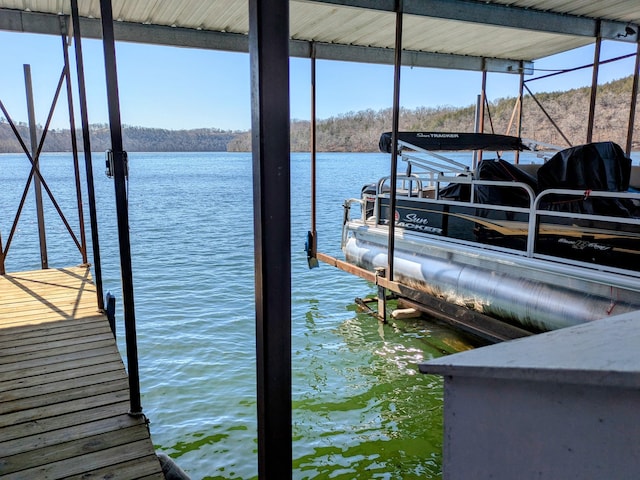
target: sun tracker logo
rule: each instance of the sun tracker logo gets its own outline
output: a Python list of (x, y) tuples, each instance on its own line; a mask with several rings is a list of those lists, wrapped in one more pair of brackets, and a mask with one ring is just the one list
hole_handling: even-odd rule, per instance
[(459, 134), (455, 133), (417, 133), (416, 137), (423, 138), (459, 138)]
[(407, 221), (399, 221), (398, 216), (396, 211), (396, 218), (397, 226), (409, 229), (423, 232), (428, 233), (438, 234), (442, 234), (442, 229), (440, 228), (429, 226), (429, 220), (418, 215), (414, 213), (407, 214), (405, 218)]

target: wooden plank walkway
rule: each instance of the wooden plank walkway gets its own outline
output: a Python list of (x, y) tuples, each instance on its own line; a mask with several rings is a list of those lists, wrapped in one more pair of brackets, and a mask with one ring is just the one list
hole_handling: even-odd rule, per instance
[(96, 290), (87, 267), (75, 267), (16, 273), (0, 276), (0, 476), (3, 480), (26, 479), (164, 479), (144, 418), (133, 418), (128, 415), (129, 403), (128, 381), (123, 363), (108, 325), (106, 316), (97, 312)]

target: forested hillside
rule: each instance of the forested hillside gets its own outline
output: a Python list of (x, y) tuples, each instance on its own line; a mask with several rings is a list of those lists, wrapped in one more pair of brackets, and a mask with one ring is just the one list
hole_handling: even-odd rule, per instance
[[(139, 127), (123, 126), (123, 142), (125, 150), (132, 152), (139, 151), (149, 152), (170, 151), (180, 152), (191, 151), (226, 151), (230, 141), (241, 132), (236, 132), (207, 128), (187, 130), (173, 130)], [(43, 151), (54, 152), (71, 151), (70, 130), (57, 129), (48, 131)], [(105, 124), (90, 125), (90, 138), (93, 151), (104, 151), (110, 148), (111, 141), (109, 127)], [(13, 153), (22, 151), (9, 125), (5, 119), (0, 119), (0, 153)], [(28, 126), (24, 123), (19, 123), (17, 128), (26, 145), (30, 145)], [(82, 133), (78, 131), (77, 136), (78, 148), (83, 149)], [(41, 128), (37, 134), (41, 136)]]
[[(380, 133), (391, 130), (391, 109), (378, 111), (370, 110), (347, 113), (319, 121), (317, 125), (317, 151), (377, 151)], [(594, 141), (612, 140), (624, 146), (626, 139), (632, 81), (631, 76), (599, 86), (595, 115)], [(590, 89), (586, 87), (561, 92), (545, 93), (534, 93), (538, 100), (573, 145), (586, 142)], [(402, 109), (400, 116), (400, 130), (472, 132), (474, 128), (475, 104), (464, 108), (442, 107), (422, 107), (415, 109)], [(524, 101), (522, 137), (564, 146), (566, 142), (530, 95), (525, 95)], [(485, 120), (484, 132), (506, 133), (516, 101), (513, 97), (490, 100)], [(291, 128), (291, 145), (293, 151), (309, 151), (309, 121), (293, 121)], [(229, 145), (230, 150), (250, 150), (250, 136), (246, 134), (237, 137)], [(640, 111), (635, 120), (635, 147), (640, 149)], [(509, 132), (515, 135), (515, 126)]]
[[(251, 132), (237, 132), (208, 128), (192, 130), (171, 130), (125, 126), (123, 133), (124, 148), (128, 151), (251, 151)], [(340, 151), (357, 152), (377, 151), (380, 133), (391, 130), (391, 108), (377, 111), (369, 110), (341, 114), (317, 122), (317, 147), (319, 151), (332, 152)], [(595, 116), (594, 141), (612, 140), (624, 146), (626, 139), (632, 76), (599, 86)], [(572, 144), (584, 143), (586, 138), (590, 89), (586, 87), (562, 92), (536, 93), (536, 97)], [(475, 105), (457, 108), (443, 106), (401, 110), (400, 130), (447, 131), (473, 132)], [(565, 146), (565, 141), (532, 98), (526, 94), (524, 100), (522, 137)], [(485, 132), (507, 133), (516, 98), (490, 99), (485, 124)], [(294, 120), (291, 124), (291, 146), (293, 151), (309, 151), (309, 121)], [(70, 151), (69, 130), (53, 130), (48, 133), (44, 151)], [(110, 146), (110, 133), (107, 125), (91, 125), (91, 141), (93, 151), (104, 151)], [(0, 118), (0, 152), (21, 152), (20, 147), (6, 121)], [(640, 112), (636, 117), (634, 146), (640, 149)], [(28, 145), (28, 127), (23, 122), (17, 127)], [(78, 142), (81, 149), (82, 139), (78, 133)], [(509, 132), (515, 134), (515, 126)]]

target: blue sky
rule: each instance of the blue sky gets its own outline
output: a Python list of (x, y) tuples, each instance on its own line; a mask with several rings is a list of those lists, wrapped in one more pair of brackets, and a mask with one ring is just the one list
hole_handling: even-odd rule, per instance
[[(116, 49), (122, 118), (123, 124), (174, 129), (206, 127), (234, 130), (247, 130), (250, 125), (249, 57), (245, 54), (126, 43), (118, 43)], [(55, 36), (0, 32), (0, 98), (15, 121), (27, 121), (23, 68), (24, 62), (31, 65), (38, 123), (44, 124), (62, 66), (62, 52), (61, 39)], [(387, 108), (392, 105), (393, 83), (393, 68), (388, 66), (317, 60), (317, 116), (322, 119), (352, 111)], [(445, 106), (465, 106), (474, 104), (481, 85), (481, 73), (406, 67), (402, 69), (401, 105), (407, 108)], [(89, 107), (90, 123), (104, 123), (108, 122), (102, 50), (101, 42), (86, 39), (83, 44)], [(310, 110), (310, 60), (291, 58), (291, 118), (309, 120)], [(591, 71), (586, 69), (579, 72), (531, 83), (530, 87), (534, 92), (563, 90), (591, 84)], [(593, 62), (593, 45), (536, 62), (536, 69), (563, 69)], [(489, 100), (517, 95), (518, 79), (517, 75), (489, 74), (487, 91)], [(634, 61), (629, 59), (601, 67), (599, 79), (601, 83), (632, 74)], [(603, 42), (602, 60), (636, 51), (634, 45), (617, 42)], [(52, 128), (68, 128), (66, 101), (63, 96), (52, 124)], [(72, 76), (75, 86), (75, 70)]]

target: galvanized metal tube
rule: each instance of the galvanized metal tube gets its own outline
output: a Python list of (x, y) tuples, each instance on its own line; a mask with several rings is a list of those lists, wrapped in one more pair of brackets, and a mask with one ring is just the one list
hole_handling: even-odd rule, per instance
[(84, 69), (80, 24), (80, 20), (78, 10), (77, 0), (71, 0), (71, 10), (73, 26), (74, 44), (76, 69), (78, 84), (78, 96), (82, 128), (83, 140), (83, 149), (85, 164), (88, 203), (89, 209), (94, 267), (94, 282), (96, 286), (96, 290), (98, 306), (99, 310), (104, 310), (104, 300), (98, 229), (97, 215), (90, 140)]
[(140, 395), (135, 314), (134, 303), (133, 280), (128, 218), (128, 205), (126, 185), (126, 170), (125, 162), (126, 154), (123, 150), (116, 63), (115, 46), (111, 0), (100, 0), (104, 55), (112, 149), (114, 158), (114, 177), (120, 258), (125, 329), (130, 397), (130, 416), (142, 416), (142, 409)]
[[(599, 284), (598, 274), (580, 279), (570, 266), (524, 258), (519, 259), (517, 265), (508, 260), (509, 255), (451, 244), (446, 245), (440, 240), (435, 242), (427, 240), (422, 244), (418, 236), (415, 243), (408, 238), (399, 238), (399, 247), (396, 253), (397, 281), (451, 303), (467, 307), (496, 318), (502, 318), (517, 322), (526, 328), (533, 327), (548, 330), (570, 326), (607, 316), (614, 306), (617, 314), (637, 310), (640, 306), (637, 281), (634, 290), (623, 291), (615, 286), (613, 290), (607, 286), (608, 278)], [(350, 238), (345, 251), (347, 262), (371, 270), (385, 265), (387, 261), (383, 234), (363, 231)], [(614, 291), (620, 300), (613, 300), (610, 293)]]
[(291, 294), (290, 143), (289, 72), (289, 3), (281, 0), (249, 0), (249, 40), (251, 83), (254, 220), (257, 383), (258, 449), (258, 474), (260, 479), (292, 479), (291, 342)]

